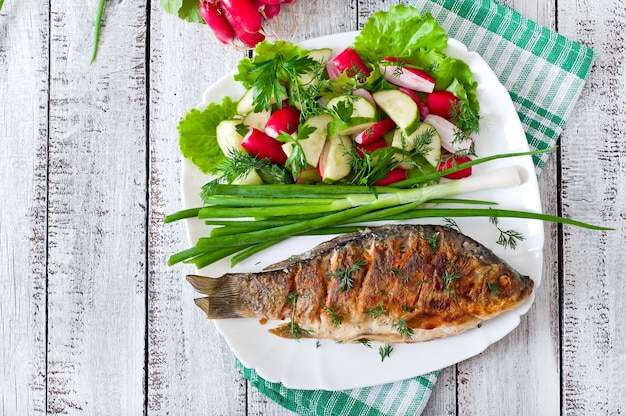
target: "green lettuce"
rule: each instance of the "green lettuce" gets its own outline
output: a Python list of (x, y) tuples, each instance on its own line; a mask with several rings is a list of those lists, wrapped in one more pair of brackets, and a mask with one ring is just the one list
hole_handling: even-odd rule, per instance
[(213, 103), (209, 104), (204, 110), (193, 109), (187, 112), (185, 116), (179, 123), (177, 129), (179, 133), (179, 145), (182, 155), (193, 162), (203, 173), (213, 173), (219, 164), (226, 159), (217, 143), (216, 132), (217, 125), (224, 120), (232, 119), (236, 114), (236, 105), (230, 97), (224, 97), (221, 104)]
[(379, 62), (382, 58), (389, 57), (403, 58), (418, 67), (430, 73), (436, 81), (435, 89), (447, 89), (456, 79), (455, 90), (461, 92), (466, 97), (467, 103), (474, 113), (478, 115), (479, 105), (476, 95), (477, 84), (474, 80), (470, 69), (464, 61), (447, 56), (444, 52), (448, 43), (448, 37), (445, 31), (429, 12), (422, 15), (418, 9), (401, 5), (390, 7), (388, 12), (382, 11), (377, 12), (370, 17), (354, 41), (353, 47), (367, 62)]

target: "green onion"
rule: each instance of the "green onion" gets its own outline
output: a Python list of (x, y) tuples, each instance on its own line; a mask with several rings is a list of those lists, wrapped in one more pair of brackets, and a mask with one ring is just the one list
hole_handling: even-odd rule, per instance
[(188, 218), (203, 219), (206, 225), (215, 226), (207, 237), (199, 238), (195, 246), (172, 255), (168, 263), (173, 264), (180, 262), (192, 263), (200, 268), (232, 255), (231, 264), (235, 264), (267, 248), (292, 236), (334, 234), (349, 232), (365, 228), (365, 224), (383, 221), (439, 217), (505, 217), (531, 219), (561, 223), (597, 230), (611, 229), (578, 221), (540, 213), (481, 207), (447, 208), (437, 207), (440, 203), (491, 206), (495, 202), (450, 198), (456, 195), (475, 191), (510, 187), (521, 183), (517, 167), (509, 167), (481, 175), (473, 175), (459, 180), (436, 183), (443, 175), (481, 163), (506, 157), (524, 156), (543, 152), (548, 150), (494, 155), (458, 165), (444, 171), (410, 179), (397, 186), (378, 187), (351, 185), (216, 185), (210, 193), (203, 196), (205, 206), (180, 211), (167, 216), (165, 222), (171, 222)]
[(99, 0), (95, 25), (92, 56), (90, 62), (91, 65), (95, 60), (97, 53), (100, 33), (102, 18), (106, 0)]

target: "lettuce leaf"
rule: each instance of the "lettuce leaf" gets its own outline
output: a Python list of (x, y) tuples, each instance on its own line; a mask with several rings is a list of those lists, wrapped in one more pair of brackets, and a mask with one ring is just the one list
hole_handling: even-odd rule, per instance
[(226, 159), (217, 143), (216, 132), (217, 125), (224, 120), (232, 119), (236, 114), (236, 105), (230, 97), (224, 97), (221, 104), (213, 103), (209, 104), (204, 110), (193, 109), (187, 112), (185, 116), (179, 123), (177, 129), (179, 133), (179, 145), (182, 155), (193, 162), (203, 173), (214, 173), (218, 165)]
[(417, 8), (398, 5), (390, 8), (388, 12), (380, 11), (371, 16), (353, 43), (354, 49), (366, 60), (373, 63), (390, 56), (398, 58), (403, 58), (420, 68), (430, 73), (436, 81), (435, 89), (447, 89), (456, 79), (455, 89), (464, 91), (467, 103), (475, 114), (479, 114), (479, 105), (476, 95), (477, 84), (473, 79), (472, 71), (464, 61), (447, 56), (444, 52), (447, 47), (448, 37), (445, 31), (429, 12), (422, 15)]
[(377, 62), (386, 57), (392, 56), (410, 59), (422, 49), (427, 49), (442, 52), (447, 46), (448, 37), (445, 31), (428, 12), (423, 17), (417, 8), (398, 5), (390, 8), (388, 12), (382, 11), (377, 12), (370, 17), (356, 38), (353, 45), (362, 58), (370, 62)]

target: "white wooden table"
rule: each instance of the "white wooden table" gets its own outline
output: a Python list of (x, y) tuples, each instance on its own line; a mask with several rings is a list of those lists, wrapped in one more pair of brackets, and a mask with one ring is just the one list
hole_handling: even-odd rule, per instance
[[(176, 123), (200, 98), (201, 91), (231, 69), (246, 52), (225, 48), (203, 26), (185, 23), (161, 10), (158, 2), (108, 1), (98, 58), (89, 66), (96, 2), (6, 0), (0, 14), (0, 414), (141, 415), (290, 415), (247, 384), (233, 365), (234, 357), (221, 337), (191, 302), (194, 293), (182, 277), (191, 269), (166, 267), (167, 256), (186, 247), (183, 225), (163, 225), (163, 216), (180, 208), (179, 169)], [(622, 0), (508, 0), (521, 13), (595, 49), (597, 62), (575, 111), (540, 180), (544, 211), (617, 227), (611, 234), (547, 224), (544, 277), (534, 305), (514, 332), (478, 356), (444, 370), (426, 410), (426, 415), (614, 415), (626, 413), (626, 257), (626, 8)], [(298, 0), (293, 10), (301, 23), (292, 40), (358, 29), (369, 15), (398, 1)]]

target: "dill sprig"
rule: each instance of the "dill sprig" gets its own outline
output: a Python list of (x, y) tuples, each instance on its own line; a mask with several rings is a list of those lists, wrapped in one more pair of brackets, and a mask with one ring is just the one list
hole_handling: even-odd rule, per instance
[(343, 319), (344, 318), (340, 315), (334, 310), (328, 306), (323, 304), (322, 309), (329, 314), (331, 321), (334, 326), (340, 326), (342, 323)]
[(327, 277), (334, 277), (339, 279), (340, 283), (340, 290), (343, 291), (350, 290), (353, 286), (353, 281), (352, 274), (360, 269), (369, 262), (366, 260), (361, 261), (356, 261), (351, 267), (344, 269), (338, 269), (331, 272), (327, 274)]
[(446, 270), (442, 276), (442, 279), (445, 285), (445, 289), (443, 289), (447, 292), (453, 297), (455, 296), (454, 289), (452, 288), (452, 284), (461, 277), (460, 275), (456, 273), (449, 270)]
[(216, 186), (222, 183), (231, 184), (237, 180), (246, 177), (251, 171), (256, 170), (263, 178), (265, 182), (276, 184), (286, 184), (291, 182), (288, 177), (288, 174), (285, 168), (273, 163), (268, 159), (260, 159), (246, 153), (245, 154), (234, 149), (230, 149), (224, 161), (216, 168), (215, 173), (217, 177), (203, 186), (201, 196), (203, 199), (214, 194)]
[(294, 340), (299, 340), (302, 336), (310, 333), (310, 331), (303, 328), (295, 322), (296, 306), (298, 295), (296, 292), (291, 292), (286, 296), (286, 300), (292, 307), (292, 312), (291, 319), (285, 330), (287, 330)]
[(385, 360), (385, 358), (391, 357), (390, 356), (391, 352), (393, 351), (393, 347), (389, 344), (384, 344), (386, 345), (381, 346), (378, 351), (381, 358), (381, 362)]
[(518, 231), (513, 229), (505, 230), (499, 227), (498, 218), (494, 217), (490, 217), (490, 222), (496, 227), (499, 232), (499, 237), (496, 243), (504, 247), (505, 249), (508, 248), (515, 250), (517, 247), (518, 242), (524, 241), (525, 237), (522, 233)]
[(407, 339), (411, 339), (413, 335), (413, 329), (408, 326), (405, 320), (400, 318), (397, 322), (393, 324), (393, 326), (403, 338)]
[(371, 318), (376, 319), (386, 313), (386, 310), (382, 301), (376, 306), (377, 307), (367, 309), (366, 312)]

